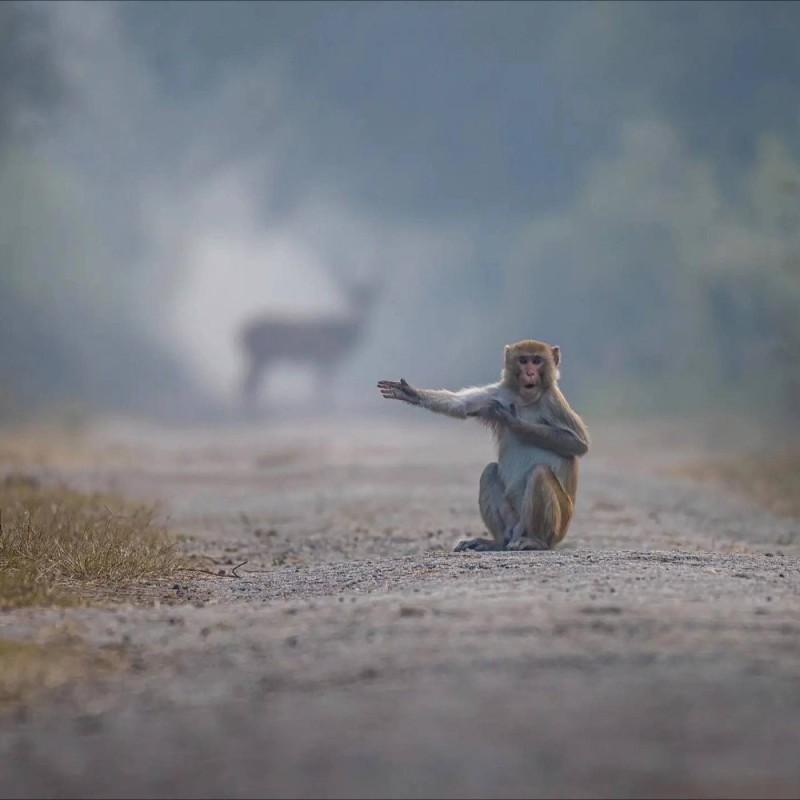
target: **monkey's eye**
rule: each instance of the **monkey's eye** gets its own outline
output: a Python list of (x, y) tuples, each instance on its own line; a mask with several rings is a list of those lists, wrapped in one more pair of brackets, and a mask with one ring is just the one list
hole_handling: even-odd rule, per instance
[(518, 363), (522, 365), (523, 365), (527, 364), (528, 358), (527, 360), (527, 356), (520, 356), (518, 359)]
[(542, 364), (543, 360), (541, 356), (534, 356), (531, 360), (534, 365), (538, 365)]

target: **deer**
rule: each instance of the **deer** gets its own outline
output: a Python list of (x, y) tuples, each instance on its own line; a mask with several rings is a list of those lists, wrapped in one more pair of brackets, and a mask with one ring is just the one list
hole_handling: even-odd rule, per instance
[(307, 364), (312, 368), (317, 386), (327, 395), (340, 364), (352, 351), (360, 339), (366, 322), (379, 294), (380, 285), (378, 281), (346, 285), (347, 313), (339, 316), (318, 316), (260, 315), (247, 321), (241, 326), (237, 339), (246, 361), (245, 373), (241, 391), (244, 403), (252, 408), (255, 403), (261, 383), (270, 370), (280, 362)]

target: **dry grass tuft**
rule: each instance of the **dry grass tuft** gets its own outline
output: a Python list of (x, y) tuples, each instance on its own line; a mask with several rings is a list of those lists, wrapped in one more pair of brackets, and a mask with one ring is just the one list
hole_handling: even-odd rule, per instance
[(0, 608), (56, 603), (62, 604), (75, 602), (75, 589), (84, 586), (117, 586), (169, 575), (184, 566), (184, 559), (176, 550), (176, 542), (154, 519), (155, 509), (148, 507), (131, 507), (116, 496), (83, 493), (62, 486), (43, 487), (35, 479), (10, 477), (0, 484)]
[(681, 475), (699, 480), (710, 480), (723, 484), (731, 490), (749, 498), (779, 515), (784, 516), (800, 517), (800, 448), (794, 448), (772, 455), (752, 455), (687, 466), (677, 470)]

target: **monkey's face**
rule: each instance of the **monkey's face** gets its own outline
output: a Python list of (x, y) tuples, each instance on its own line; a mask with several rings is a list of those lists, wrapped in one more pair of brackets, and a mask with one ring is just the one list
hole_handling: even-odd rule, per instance
[(507, 346), (505, 354), (505, 375), (510, 384), (518, 393), (523, 401), (535, 401), (551, 386), (558, 376), (559, 348), (534, 340), (528, 340)]
[(542, 387), (544, 375), (543, 374), (546, 370), (546, 359), (541, 353), (530, 353), (522, 352), (517, 355), (516, 360), (516, 369), (518, 376), (518, 391), (524, 397), (528, 395), (538, 394), (538, 390)]

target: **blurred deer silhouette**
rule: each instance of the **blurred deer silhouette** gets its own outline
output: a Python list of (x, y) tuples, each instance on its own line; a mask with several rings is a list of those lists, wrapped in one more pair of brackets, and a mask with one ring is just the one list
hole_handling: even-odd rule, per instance
[(343, 315), (310, 317), (274, 315), (263, 315), (245, 322), (239, 332), (238, 341), (243, 351), (246, 363), (242, 392), (243, 401), (251, 407), (255, 404), (263, 378), (278, 362), (304, 363), (312, 367), (319, 396), (329, 395), (339, 365), (355, 347), (362, 335), (364, 326), (379, 294), (380, 285), (377, 280), (369, 283), (351, 284), (345, 288), (349, 307)]

